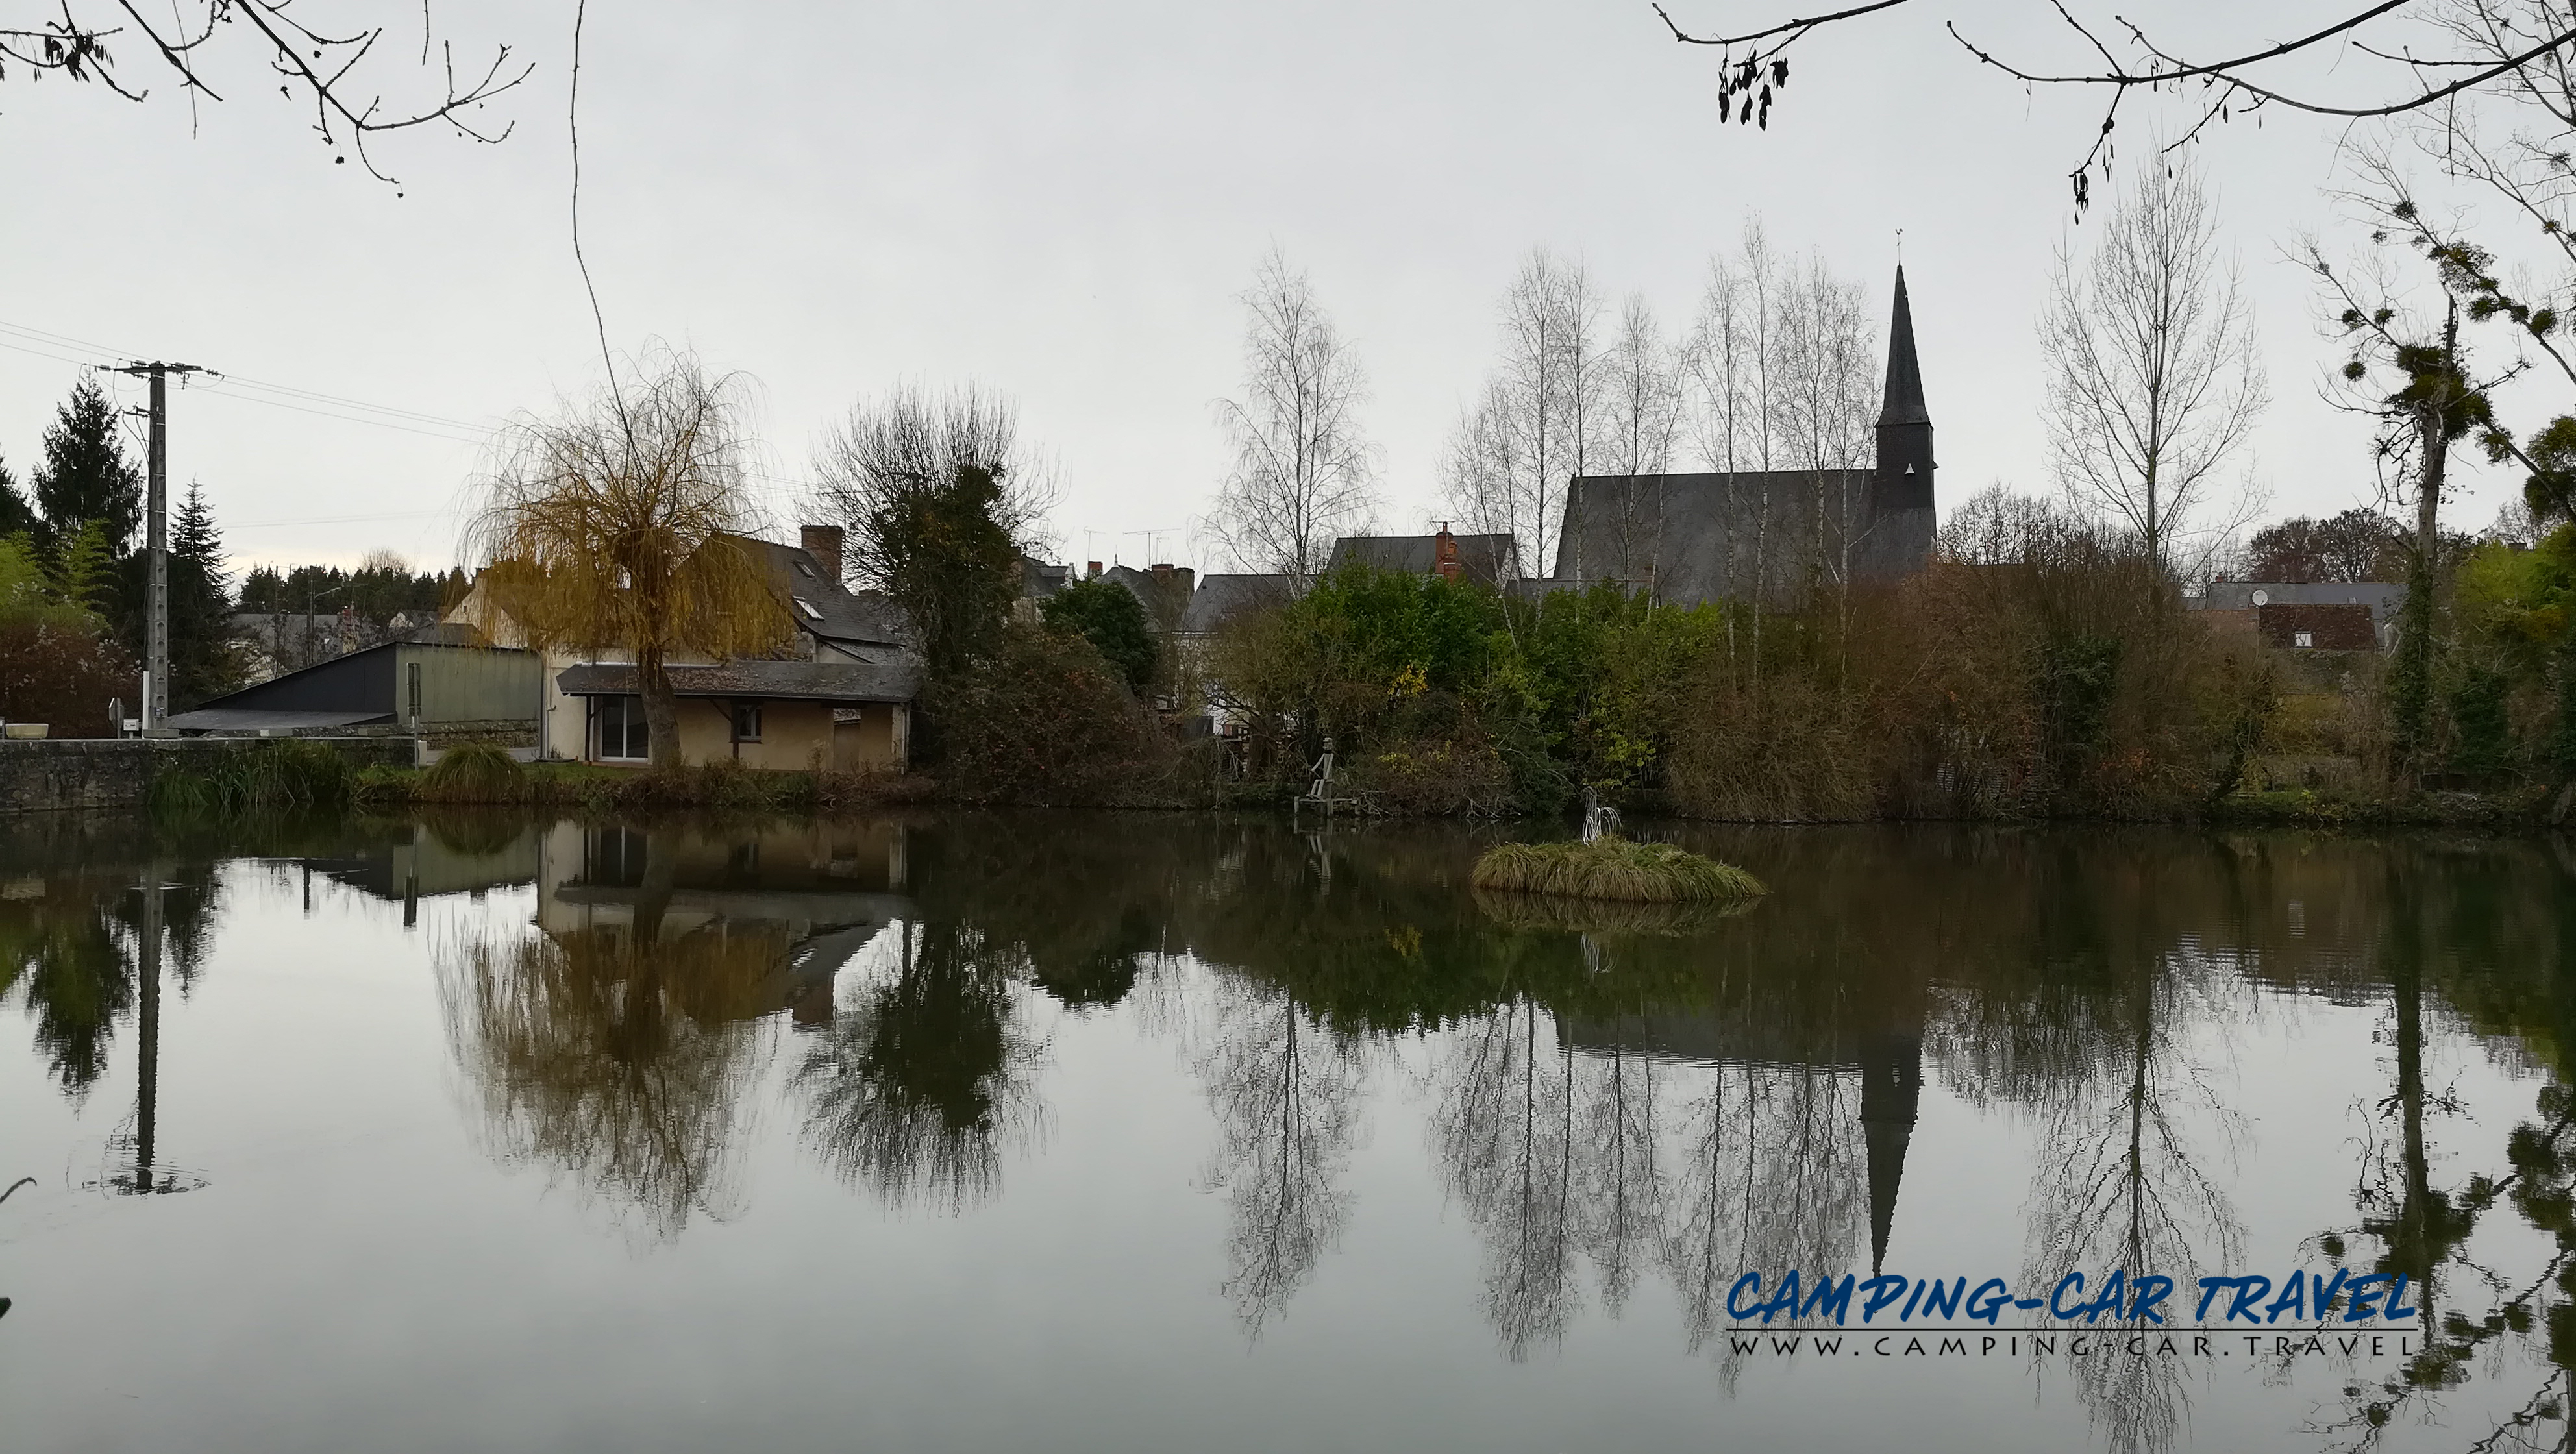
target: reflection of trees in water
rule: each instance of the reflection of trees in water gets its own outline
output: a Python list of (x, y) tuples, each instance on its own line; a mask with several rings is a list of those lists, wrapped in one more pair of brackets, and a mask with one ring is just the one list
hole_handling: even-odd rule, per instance
[(1485, 1312), (1513, 1360), (1560, 1338), (1576, 1303), (1573, 1151), (1572, 1050), (1554, 1033), (1540, 1035), (1544, 1008), (1520, 998), (1455, 1031), (1434, 1076), (1440, 1092), (1433, 1124), (1435, 1151), (1468, 1218), (1485, 1240)]
[(666, 938), (649, 890), (633, 926), (601, 925), (552, 936), (515, 930), (443, 945), (437, 963), (451, 1044), (480, 1098), (488, 1129), (504, 1160), (542, 1163), (640, 1215), (655, 1236), (676, 1237), (694, 1212), (721, 1220), (738, 1211), (734, 1156), (768, 1041), (768, 1027), (755, 1018), (774, 1007), (789, 945), (783, 932), (765, 927), (745, 934), (720, 923)]
[(1360, 1131), (1367, 1076), (1357, 1039), (1327, 1029), (1284, 992), (1224, 979), (1211, 988), (1219, 1000), (1211, 1046), (1197, 1061), (1218, 1125), (1205, 1179), (1228, 1194), (1229, 1228), (1225, 1288), (1248, 1335), (1256, 1336), (1287, 1304), (1340, 1234), (1350, 1210), (1350, 1193), (1340, 1185)]
[[(2576, 854), (2562, 842), (2544, 871), (2515, 879), (2489, 874), (2424, 887), (2391, 883), (2376, 952), (2390, 992), (2379, 1032), (2391, 1092), (2371, 1106), (2371, 1145), (2354, 1190), (2358, 1222), (2319, 1236), (2321, 1249), (2349, 1271), (2402, 1274), (2429, 1338), (2395, 1373), (2345, 1384), (2343, 1416), (2317, 1424), (2316, 1432), (2349, 1449), (2372, 1449), (2390, 1427), (2471, 1378), (2471, 1364), (2484, 1361), (2491, 1384), (2530, 1375), (2508, 1365), (2510, 1351), (2538, 1369), (2519, 1408), (2495, 1402), (2483, 1412), (2489, 1431), (2470, 1448), (2499, 1450), (2576, 1448), (2576, 1224), (2576, 1095), (2570, 1088), (2576, 1042)], [(2495, 1048), (2518, 1048), (2524, 1063), (2546, 1072), (2530, 1118), (2516, 1124), (2506, 1141), (2505, 1164), (2474, 1173), (2457, 1190), (2433, 1183), (2438, 1123), (2466, 1109), (2428, 1084), (2426, 1052), (2444, 1000)], [(2546, 1256), (2493, 1265), (2470, 1254), (2471, 1237), (2500, 1203), (2548, 1248)]]
[(1705, 1068), (1695, 1094), (1681, 1108), (1671, 1216), (1663, 1243), (1663, 1262), (1680, 1295), (1690, 1349), (1699, 1352), (1730, 1319), (1723, 1305), (1729, 1287), (1742, 1271), (1761, 1270), (1767, 1282), (1793, 1266), (1806, 1278), (1839, 1277), (1854, 1257), (1866, 1204), (1866, 1150), (1862, 1135), (1857, 1075), (1832, 1065), (1722, 1062)]
[[(2039, 1132), (2023, 1287), (2051, 1286), (2069, 1271), (2084, 1270), (2098, 1282), (2116, 1267), (2133, 1277), (2149, 1271), (2175, 1279), (2172, 1303), (2192, 1294), (2205, 1268), (2232, 1268), (2241, 1256), (2243, 1232), (2213, 1165), (2232, 1159), (2241, 1121), (2222, 1096), (2216, 1067), (2203, 1062), (2192, 1047), (2245, 1008), (2221, 992), (2236, 983), (2230, 966), (2185, 949), (2123, 963), (2120, 982), (2096, 1009), (2098, 1037), (2078, 1066), (2037, 1086)], [(2114, 1357), (2075, 1360), (2078, 1399), (2116, 1454), (2158, 1454), (2172, 1447), (2188, 1421), (2190, 1375), (2180, 1357)], [(2137, 1321), (2120, 1324), (2123, 1332), (2162, 1335), (2158, 1325)]]
[(1641, 1260), (1652, 1262), (1661, 1247), (1665, 1193), (1657, 1092), (1658, 1068), (1655, 1059), (1615, 1045), (1606, 1051), (1579, 1054), (1572, 1063), (1576, 1104), (1574, 1189), (1580, 1246), (1598, 1273), (1604, 1304), (1615, 1316), (1634, 1287)]
[(954, 921), (899, 925), (895, 971), (862, 984), (851, 1009), (838, 1015), (805, 1054), (795, 1079), (807, 1102), (805, 1138), (837, 1173), (897, 1205), (920, 1201), (953, 1214), (998, 1192), (1003, 1152), (1037, 1126), (1037, 1102), (1028, 1074), (1036, 1053), (1015, 1031), (1011, 980), (1025, 969), (1025, 958), (1013, 946), (996, 945), (980, 931)]
[(221, 916), (218, 866), (210, 862), (142, 867), (119, 873), (88, 873), (16, 880), (0, 901), (0, 997), (22, 987), (37, 1046), (64, 1092), (78, 1100), (105, 1073), (118, 1022), (138, 1013), (145, 914), (139, 880), (166, 884), (159, 902), (159, 936), (164, 966), (183, 993), (193, 986)]

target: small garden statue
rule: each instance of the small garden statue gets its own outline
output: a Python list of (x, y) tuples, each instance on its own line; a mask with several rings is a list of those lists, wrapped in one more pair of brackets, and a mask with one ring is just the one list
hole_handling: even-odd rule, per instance
[(1616, 809), (1601, 804), (1597, 787), (1587, 786), (1584, 792), (1584, 813), (1581, 831), (1581, 841), (1587, 845), (1596, 843), (1604, 838), (1617, 836), (1620, 825), (1620, 815)]

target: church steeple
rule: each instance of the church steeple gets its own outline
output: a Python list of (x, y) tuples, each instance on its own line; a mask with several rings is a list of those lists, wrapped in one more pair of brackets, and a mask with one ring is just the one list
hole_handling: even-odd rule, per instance
[(1877, 463), (1873, 483), (1873, 513), (1881, 518), (1896, 511), (1934, 509), (1933, 475), (1935, 470), (1931, 421), (1925, 401), (1904, 272), (1901, 263), (1896, 273), (1883, 410), (1877, 424)]

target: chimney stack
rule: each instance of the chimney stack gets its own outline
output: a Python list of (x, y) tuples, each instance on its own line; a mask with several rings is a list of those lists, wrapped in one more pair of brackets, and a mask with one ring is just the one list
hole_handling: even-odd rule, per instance
[(1094, 560), (1087, 563), (1086, 579), (1097, 579), (1102, 573), (1102, 563)]
[(825, 525), (806, 525), (801, 528), (800, 543), (803, 549), (817, 561), (827, 579), (837, 584), (843, 580), (844, 531), (841, 527)]

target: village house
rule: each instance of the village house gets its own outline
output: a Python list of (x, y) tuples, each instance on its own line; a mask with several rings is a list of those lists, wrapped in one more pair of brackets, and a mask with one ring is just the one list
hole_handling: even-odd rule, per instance
[[(797, 547), (745, 538), (740, 542), (762, 554), (795, 626), (791, 641), (775, 658), (671, 661), (667, 668), (678, 699), (679, 756), (686, 765), (724, 760), (775, 770), (899, 770), (908, 765), (911, 709), (922, 678), (917, 646), (900, 606), (876, 593), (852, 593), (841, 582), (843, 534), (838, 527), (806, 526)], [(651, 743), (631, 652), (576, 653), (557, 650), (546, 654), (540, 743), (545, 758), (640, 766), (651, 757)], [(465, 597), (446, 614), (448, 623), (473, 627), (496, 646), (522, 647), (526, 638), (478, 578)]]

